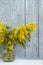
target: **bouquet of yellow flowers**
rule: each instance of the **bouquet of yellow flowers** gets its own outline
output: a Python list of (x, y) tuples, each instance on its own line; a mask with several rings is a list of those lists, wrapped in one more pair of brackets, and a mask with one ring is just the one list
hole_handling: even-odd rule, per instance
[(0, 24), (0, 45), (2, 45), (5, 50), (5, 52), (4, 52), (2, 57), (3, 59), (3, 61), (13, 61), (15, 57), (14, 50), (15, 43), (16, 44), (18, 44), (24, 47), (25, 47), (25, 42), (27, 42), (31, 40), (31, 36), (32, 32), (36, 30), (36, 24), (35, 23), (25, 24), (27, 25), (22, 25), (16, 28), (17, 27), (14, 27), (12, 28), (7, 25), (2, 23), (1, 21)]

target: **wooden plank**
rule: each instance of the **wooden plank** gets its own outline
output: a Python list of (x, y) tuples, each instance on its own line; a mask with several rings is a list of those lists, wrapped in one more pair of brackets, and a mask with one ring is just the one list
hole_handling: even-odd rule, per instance
[[(31, 23), (32, 21), (36, 23), (37, 25), (38, 21), (38, 0), (26, 0), (26, 23)], [(27, 43), (26, 46), (27, 44), (26, 49), (26, 58), (29, 59), (37, 59), (38, 57), (38, 50), (39, 52), (38, 48), (38, 44), (37, 35), (37, 31), (32, 35), (32, 38), (31, 42)], [(30, 44), (30, 48), (29, 46)]]
[[(13, 27), (13, 26), (18, 26), (22, 24), (24, 24), (24, 20), (26, 23), (29, 23), (30, 21), (33, 21), (36, 22), (36, 25), (38, 23), (38, 0), (26, 0), (26, 11), (24, 11), (24, 9), (25, 7), (24, 6), (25, 1), (24, 0), (6, 0), (6, 1), (5, 0), (0, 0), (0, 21), (2, 21), (3, 23), (5, 23)], [(40, 47), (39, 47), (39, 50), (38, 50), (37, 31), (34, 33), (33, 37), (30, 43), (30, 42), (26, 44), (26, 49), (23, 49), (22, 47), (18, 46), (15, 47), (15, 52), (16, 52), (16, 58), (27, 58), (27, 59), (35, 59), (38, 58), (38, 51), (40, 51), (40, 58), (43, 58), (43, 43), (42, 42), (43, 42), (42, 38), (43, 39), (42, 32), (43, 32), (42, 29), (43, 28), (42, 20), (43, 20), (42, 16), (43, 17), (42, 14), (43, 14), (43, 0), (40, 0), (40, 17), (39, 17), (40, 19), (39, 19), (41, 22), (40, 22), (40, 44), (39, 45)], [(26, 19), (25, 18), (24, 15), (26, 15)], [(29, 47), (30, 44), (30, 47)], [(25, 12), (27, 12), (25, 13)], [(25, 20), (26, 20), (26, 21)], [(1, 52), (1, 51), (0, 51)]]
[(39, 47), (40, 59), (43, 59), (43, 0), (39, 0), (39, 40), (40, 44), (39, 42)]
[[(24, 24), (24, 0), (6, 0), (6, 1), (4, 0), (0, 0), (0, 20), (4, 22), (2, 23), (6, 23), (12, 27), (14, 26), (18, 26), (22, 24)], [(20, 58), (18, 57), (22, 58), (26, 58), (24, 57), (25, 55), (25, 49), (24, 49), (21, 47), (17, 45), (15, 48), (16, 56), (16, 58)]]

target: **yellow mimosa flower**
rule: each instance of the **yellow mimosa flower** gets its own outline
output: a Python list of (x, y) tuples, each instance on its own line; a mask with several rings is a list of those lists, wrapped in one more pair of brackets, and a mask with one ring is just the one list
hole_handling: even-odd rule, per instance
[(5, 24), (3, 27), (3, 31), (6, 31), (7, 27)]
[(21, 25), (18, 30), (20, 30), (20, 34), (22, 32), (24, 34), (28, 34), (28, 30), (27, 32), (26, 27), (25, 25)]
[(0, 20), (0, 26), (2, 26), (2, 22)]
[(14, 32), (13, 34), (14, 38), (16, 36), (16, 32)]
[(0, 37), (1, 37), (5, 34), (0, 33)]
[(2, 37), (2, 41), (4, 41), (4, 37)]
[(25, 37), (21, 32), (18, 36), (18, 37), (20, 41), (25, 40)]
[(0, 42), (2, 43), (4, 41), (4, 37), (0, 37)]
[(24, 28), (22, 29), (25, 35), (28, 34), (28, 30), (27, 32), (26, 27), (22, 27)]
[(9, 41), (8, 40), (8, 44), (11, 44), (13, 42)]
[(3, 32), (2, 27), (1, 25), (0, 28), (0, 32)]
[(8, 36), (10, 37), (8, 38), (13, 39), (14, 37), (14, 35), (12, 34)]
[(29, 23), (31, 24), (26, 24), (26, 27), (32, 29), (32, 30), (36, 30), (36, 24), (34, 23)]

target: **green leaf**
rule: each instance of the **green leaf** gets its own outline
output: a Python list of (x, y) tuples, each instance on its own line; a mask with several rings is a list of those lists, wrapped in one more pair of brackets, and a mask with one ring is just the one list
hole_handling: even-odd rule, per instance
[(16, 35), (18, 38), (18, 34), (19, 36), (20, 31), (18, 31)]
[(30, 39), (31, 39), (29, 35), (27, 35), (25, 36), (28, 41), (30, 41)]
[(28, 33), (28, 37), (31, 38), (31, 34)]
[(19, 44), (24, 48), (25, 48), (25, 44), (22, 42)]
[(3, 42), (2, 45), (4, 48), (7, 48), (7, 43)]

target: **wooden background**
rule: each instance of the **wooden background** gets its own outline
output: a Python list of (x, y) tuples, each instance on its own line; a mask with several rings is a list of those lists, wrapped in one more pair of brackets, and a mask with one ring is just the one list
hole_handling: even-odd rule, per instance
[[(22, 24), (31, 23), (29, 22), (34, 21), (37, 25), (37, 30), (34, 34), (31, 41), (32, 42), (26, 43), (26, 48), (25, 49), (17, 45), (16, 44), (15, 50), (16, 54), (16, 58), (21, 59), (43, 59), (43, 0), (0, 0), (0, 21), (4, 22), (2, 23), (7, 23), (5, 24), (12, 26), (10, 27), (17, 26), (18, 26)], [(1, 58), (2, 49), (0, 46), (0, 56)], [(30, 45), (30, 46), (29, 47), (29, 45)]]

